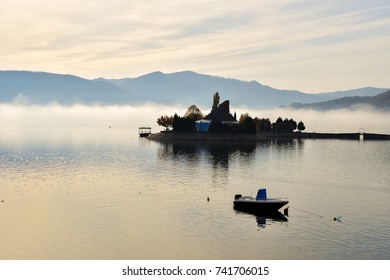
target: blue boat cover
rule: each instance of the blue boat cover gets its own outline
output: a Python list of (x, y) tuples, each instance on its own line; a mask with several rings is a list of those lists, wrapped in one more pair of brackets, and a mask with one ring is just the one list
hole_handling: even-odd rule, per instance
[(259, 189), (256, 197), (256, 200), (267, 200), (266, 188), (265, 190), (265, 188), (263, 189)]

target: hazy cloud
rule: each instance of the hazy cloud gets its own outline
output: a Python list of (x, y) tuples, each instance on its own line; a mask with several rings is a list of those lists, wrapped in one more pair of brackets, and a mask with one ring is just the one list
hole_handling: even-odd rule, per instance
[[(152, 126), (158, 130), (156, 122), (158, 117), (162, 115), (172, 115), (177, 114), (183, 116), (188, 108), (184, 107), (176, 107), (151, 104), (139, 106), (118, 105), (108, 106), (90, 106), (78, 104), (70, 106), (64, 106), (56, 104), (48, 105), (1, 104), (0, 105), (0, 123), (24, 122), (61, 123), (94, 123), (107, 125), (118, 124), (129, 124), (139, 126)], [(366, 132), (383, 133), (390, 134), (390, 120), (389, 113), (373, 111), (368, 108), (357, 107), (353, 110), (337, 110), (322, 112), (311, 110), (294, 110), (285, 108), (264, 110), (240, 107), (242, 108), (231, 108), (231, 113), (236, 112), (238, 119), (241, 114), (246, 113), (253, 117), (268, 118), (273, 122), (279, 117), (288, 119), (292, 118), (298, 122), (303, 121), (306, 127), (306, 131), (329, 132), (356, 132), (363, 128)], [(204, 114), (208, 114), (210, 109), (200, 108)]]
[(144, 125), (152, 125), (156, 124), (157, 118), (164, 114), (172, 115), (176, 112), (181, 113), (185, 108), (175, 108), (171, 106), (166, 106), (150, 104), (141, 106), (116, 105), (108, 106), (89, 106), (80, 104), (76, 104), (71, 106), (63, 106), (58, 104), (44, 105), (7, 104), (0, 104), (0, 122), (17, 122), (74, 123), (96, 123), (109, 124), (118, 123)]
[(164, 3), (156, 0), (151, 1), (101, 0), (90, 1), (82, 0), (56, 1), (35, 0), (27, 1), (17, 0), (7, 1), (0, 2), (0, 37), (1, 41), (0, 52), (3, 69), (39, 70), (61, 73), (70, 73), (89, 78), (96, 77), (132, 77), (158, 70), (169, 72), (188, 70), (247, 80), (255, 80), (279, 88), (297, 89), (309, 92), (339, 90), (367, 86), (388, 87), (390, 57), (387, 52), (390, 47), (390, 2), (381, 0), (369, 1), (301, 1), (297, 0), (267, 1), (181, 1), (175, 0)]

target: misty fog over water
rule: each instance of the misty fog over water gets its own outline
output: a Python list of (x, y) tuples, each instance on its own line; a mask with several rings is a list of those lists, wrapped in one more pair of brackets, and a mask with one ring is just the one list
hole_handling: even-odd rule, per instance
[[(173, 115), (176, 113), (180, 116), (184, 115), (188, 107), (178, 105), (174, 106), (169, 106), (154, 104), (150, 104), (137, 106), (127, 105), (112, 105), (102, 106), (98, 105), (92, 106), (78, 104), (70, 106), (65, 106), (57, 104), (45, 105), (1, 104), (0, 105), (0, 122), (28, 122), (71, 123), (100, 123), (109, 125), (116, 124), (132, 124), (142, 126), (151, 126), (154, 133), (164, 128), (158, 127), (156, 122), (158, 117), (162, 115)], [(232, 114), (236, 113), (238, 119), (241, 114), (248, 113), (251, 117), (268, 118), (274, 123), (278, 117), (291, 119), (292, 117), (296, 122), (303, 121), (306, 127), (306, 132), (356, 132), (363, 129), (365, 132), (390, 134), (390, 114), (387, 112), (376, 111), (369, 109), (358, 108), (355, 110), (338, 110), (326, 111), (302, 110), (296, 110), (285, 108), (263, 109), (248, 108), (238, 107), (240, 108), (231, 107), (230, 111)], [(205, 115), (210, 112), (211, 108), (200, 108)]]

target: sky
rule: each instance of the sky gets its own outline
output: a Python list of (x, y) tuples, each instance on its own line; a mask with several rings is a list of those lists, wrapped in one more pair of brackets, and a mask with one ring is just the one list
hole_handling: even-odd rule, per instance
[(101, 77), (108, 78), (136, 77), (155, 71), (170, 73), (189, 70), (200, 73), (249, 81), (254, 80), (278, 89), (294, 89), (309, 93), (314, 93), (353, 89), (368, 86), (390, 88), (390, 0), (332, 0), (326, 1), (308, 0), (239, 0), (199, 0), (195, 1), (179, 0), (162, 1), (152, 0), (1, 0), (0, 5), (0, 70), (19, 70), (40, 71), (75, 75), (89, 79)]

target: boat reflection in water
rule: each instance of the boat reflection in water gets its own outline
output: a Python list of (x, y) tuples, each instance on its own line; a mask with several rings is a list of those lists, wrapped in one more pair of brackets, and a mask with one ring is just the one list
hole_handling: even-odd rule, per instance
[(233, 208), (237, 214), (248, 215), (255, 216), (258, 227), (263, 228), (265, 228), (267, 224), (267, 220), (273, 222), (288, 222), (288, 215), (283, 215), (280, 211), (268, 212), (264, 212), (254, 211), (244, 210), (239, 208), (233, 207)]

